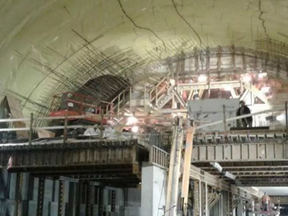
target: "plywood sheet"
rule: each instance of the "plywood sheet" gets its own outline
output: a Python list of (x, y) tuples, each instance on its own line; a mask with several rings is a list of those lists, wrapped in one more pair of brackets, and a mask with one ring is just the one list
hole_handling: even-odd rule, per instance
[[(20, 101), (12, 96), (6, 96), (6, 97), (11, 114), (11, 118), (21, 118), (25, 117), (23, 115), (21, 106)], [(16, 133), (18, 138), (27, 138), (28, 140), (28, 131), (17, 131)], [(22, 128), (26, 127), (26, 126), (25, 122), (20, 122), (20, 121), (18, 122), (13, 122), (13, 126), (16, 128)]]

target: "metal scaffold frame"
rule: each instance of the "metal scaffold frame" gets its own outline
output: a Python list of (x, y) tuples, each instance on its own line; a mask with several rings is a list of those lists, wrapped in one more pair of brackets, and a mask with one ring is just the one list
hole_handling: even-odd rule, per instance
[[(167, 192), (165, 211), (165, 216), (176, 216), (178, 211), (178, 196), (180, 188), (182, 185), (181, 196), (182, 200), (181, 205), (181, 209), (186, 216), (187, 212), (188, 189), (189, 177), (199, 182), (199, 190), (200, 202), (199, 215), (205, 216), (209, 215), (208, 210), (208, 185), (218, 189), (219, 190), (225, 190), (234, 195), (248, 199), (252, 199), (255, 197), (260, 197), (263, 195), (258, 191), (254, 190), (251, 188), (246, 189), (231, 185), (217, 177), (207, 173), (196, 167), (191, 165), (191, 161), (193, 145), (193, 138), (195, 127), (193, 123), (191, 125), (187, 125), (187, 129), (186, 146), (182, 147), (183, 139), (183, 134), (184, 126), (182, 118), (175, 118), (175, 123), (173, 133), (173, 140), (171, 148), (170, 161), (169, 171), (168, 175)], [(204, 211), (202, 207), (202, 203), (206, 206)], [(181, 169), (181, 165), (182, 163), (182, 176), (180, 175)], [(184, 154), (184, 161), (183, 158), (181, 163), (181, 158)], [(203, 183), (205, 187), (204, 187), (202, 192)], [(232, 209), (228, 209), (229, 213)], [(201, 193), (204, 191), (206, 193)]]

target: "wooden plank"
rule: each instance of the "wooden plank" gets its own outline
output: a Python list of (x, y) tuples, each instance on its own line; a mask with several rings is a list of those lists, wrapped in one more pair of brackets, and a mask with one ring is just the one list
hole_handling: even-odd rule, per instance
[[(24, 118), (21, 107), (20, 101), (15, 98), (12, 96), (6, 96), (6, 97), (10, 111), (11, 115), (11, 118)], [(28, 139), (28, 131), (16, 131), (17, 137), (20, 139)], [(16, 128), (22, 128), (26, 127), (26, 124), (23, 122), (13, 122), (13, 126)]]
[(182, 183), (181, 198), (183, 198), (184, 215), (188, 214), (187, 213), (188, 200), (189, 188), (190, 176), (191, 162), (192, 158), (193, 142), (193, 138), (195, 130), (195, 129), (194, 125), (190, 125), (187, 130), (186, 139), (186, 144), (185, 148), (183, 170)]
[(177, 125), (176, 123), (173, 129), (173, 141), (171, 149), (170, 160), (168, 177), (167, 188), (166, 204), (165, 207), (168, 211), (165, 212), (165, 216), (171, 215), (176, 216), (177, 205), (178, 197), (179, 185), (179, 181), (180, 173), (182, 148), (183, 136), (183, 130), (178, 130), (183, 128), (182, 127), (182, 118), (177, 118)]

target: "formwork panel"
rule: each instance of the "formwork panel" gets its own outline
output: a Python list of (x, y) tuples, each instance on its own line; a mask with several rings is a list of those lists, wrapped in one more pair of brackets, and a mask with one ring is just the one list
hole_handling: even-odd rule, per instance
[(221, 160), (223, 160), (224, 159), (223, 148), (221, 145), (216, 145), (215, 147), (216, 151), (215, 158), (216, 161)]
[(215, 160), (215, 148), (216, 150), (215, 146), (208, 146), (207, 149), (209, 153), (207, 156), (208, 158), (206, 159), (211, 160), (213, 160), (211, 161)]
[(286, 149), (286, 144), (280, 143), (270, 142), (266, 142), (268, 143), (262, 142), (264, 143), (242, 143), (220, 144), (208, 144), (194, 145), (193, 154), (192, 152), (194, 162), (216, 161), (219, 162), (231, 161), (235, 162), (240, 161), (260, 161), (287, 160), (285, 155)]
[(241, 147), (241, 159), (244, 160), (248, 160), (249, 158), (249, 145), (245, 144), (243, 144), (239, 147)]

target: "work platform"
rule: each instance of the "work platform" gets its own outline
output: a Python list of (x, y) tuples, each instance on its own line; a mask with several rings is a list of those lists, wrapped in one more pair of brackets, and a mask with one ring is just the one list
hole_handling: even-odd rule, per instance
[[(105, 181), (112, 185), (127, 186), (137, 186), (140, 181), (142, 162), (148, 162), (159, 165), (164, 168), (168, 168), (168, 158), (169, 154), (162, 149), (147, 143), (143, 143), (143, 139), (139, 139), (121, 140), (74, 139), (68, 139), (65, 143), (63, 139), (57, 140), (40, 140), (30, 143), (18, 143), (2, 144), (0, 147), (0, 165), (6, 167), (9, 160), (12, 160), (12, 165), (9, 171), (14, 172), (31, 172), (35, 175), (42, 176), (49, 176), (53, 177), (66, 176), (72, 178), (95, 181)], [(192, 163), (196, 166), (214, 175), (220, 175), (220, 173), (211, 166), (210, 162), (218, 162), (226, 170), (237, 176), (243, 186), (268, 186), (281, 184), (287, 185), (286, 175), (288, 172), (285, 170), (288, 165), (288, 156), (286, 134), (285, 130), (249, 131), (242, 131), (230, 131), (225, 134), (196, 134), (194, 139), (192, 155)]]
[[(165, 174), (168, 167), (168, 162), (169, 154), (162, 149), (153, 145), (144, 145), (140, 139), (114, 140), (97, 140), (96, 139), (67, 139), (64, 143), (64, 139), (56, 140), (39, 140), (29, 143), (14, 143), (0, 145), (0, 164), (5, 170), (9, 161), (9, 173), (15, 174), (17, 182), (26, 182), (20, 179), (24, 172), (29, 172), (33, 178), (36, 177), (39, 181), (40, 186), (39, 193), (45, 191), (46, 180), (49, 179), (64, 185), (67, 181), (69, 185), (84, 184), (92, 184), (96, 182), (103, 186), (122, 187), (137, 187), (143, 179), (143, 169), (142, 164), (147, 161), (149, 166), (158, 166)], [(203, 205), (220, 197), (212, 191), (225, 191), (223, 195), (227, 201), (226, 205), (231, 209), (235, 208), (234, 200), (246, 199), (253, 199), (262, 195), (250, 188), (245, 189), (228, 180), (211, 170), (209, 170), (205, 164), (204, 170), (192, 165), (190, 171), (189, 176), (191, 183), (197, 186), (199, 194), (206, 194), (201, 197)], [(196, 148), (206, 146), (196, 144), (194, 147), (194, 154)], [(40, 207), (43, 197), (40, 197), (37, 201)], [(84, 186), (88, 188), (99, 187), (98, 186)], [(63, 194), (63, 191), (59, 189), (59, 194)], [(69, 193), (72, 198), (74, 192)], [(198, 166), (202, 163), (194, 163)], [(87, 204), (86, 210), (89, 211)], [(150, 175), (147, 179), (151, 179)], [(68, 191), (67, 187), (64, 191)], [(206, 164), (209, 164), (207, 159)]]
[[(226, 134), (198, 134), (194, 140), (192, 161), (194, 165), (214, 175), (221, 176), (221, 173), (211, 166), (210, 162), (218, 162), (223, 169), (223, 172), (227, 171), (234, 175), (241, 184), (243, 186), (283, 186), (288, 185), (287, 177), (288, 159), (288, 144), (286, 131), (282, 130), (274, 130), (252, 131), (230, 131)], [(232, 183), (235, 181), (226, 179), (228, 182)]]
[(149, 160), (149, 151), (138, 143), (136, 139), (121, 141), (111, 140), (107, 141), (93, 140), (81, 140), (63, 143), (57, 143), (58, 141), (47, 143), (43, 142), (40, 144), (32, 144), (2, 145), (0, 148), (0, 164), (4, 167), (8, 166), (9, 172), (29, 172), (35, 176), (58, 178), (61, 176), (83, 180), (91, 181), (104, 182), (106, 186), (125, 187), (134, 187), (138, 185), (141, 180), (141, 168), (142, 162)]

